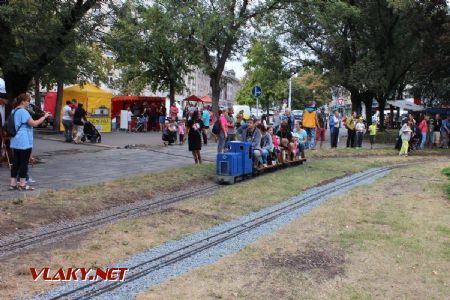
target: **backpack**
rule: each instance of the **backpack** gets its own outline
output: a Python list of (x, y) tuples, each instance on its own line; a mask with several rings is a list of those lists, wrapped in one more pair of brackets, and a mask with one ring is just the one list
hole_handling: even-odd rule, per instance
[(220, 123), (219, 119), (217, 119), (214, 124), (212, 129), (212, 133), (216, 135), (220, 134)]
[(22, 123), (20, 124), (18, 129), (16, 130), (15, 122), (15, 118), (14, 117), (17, 110), (14, 110), (10, 115), (7, 120), (6, 126), (6, 130), (9, 136), (11, 137), (15, 137), (17, 133), (20, 129), (22, 125)]

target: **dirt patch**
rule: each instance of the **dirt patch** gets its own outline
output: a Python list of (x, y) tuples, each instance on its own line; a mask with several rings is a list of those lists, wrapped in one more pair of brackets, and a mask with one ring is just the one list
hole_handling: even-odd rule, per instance
[(262, 260), (263, 266), (268, 269), (279, 268), (286, 268), (296, 272), (317, 271), (316, 278), (319, 282), (323, 279), (330, 279), (335, 277), (335, 276), (344, 274), (344, 266), (346, 262), (344, 250), (332, 247), (313, 247), (303, 250), (299, 250), (294, 253), (281, 253), (282, 249), (278, 248), (277, 253), (273, 254)]

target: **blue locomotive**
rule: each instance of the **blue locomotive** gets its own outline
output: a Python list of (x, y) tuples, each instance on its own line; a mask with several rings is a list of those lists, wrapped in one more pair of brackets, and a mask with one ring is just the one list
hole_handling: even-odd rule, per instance
[(233, 142), (227, 142), (225, 146), (225, 153), (217, 154), (216, 161), (216, 176), (218, 183), (228, 183), (232, 184), (239, 180), (245, 179), (254, 175), (258, 175), (268, 171), (276, 171), (276, 170), (292, 166), (303, 164), (306, 160), (305, 158), (291, 160), (283, 163), (275, 162), (273, 159), (268, 167), (253, 169), (253, 150), (250, 142), (231, 141)]
[(251, 143), (247, 142), (231, 141), (233, 142), (227, 142), (225, 146), (226, 152), (217, 154), (216, 164), (217, 176), (217, 181), (220, 183), (234, 183), (238, 178), (242, 178), (247, 177), (252, 175), (253, 171), (253, 151), (251, 151)]

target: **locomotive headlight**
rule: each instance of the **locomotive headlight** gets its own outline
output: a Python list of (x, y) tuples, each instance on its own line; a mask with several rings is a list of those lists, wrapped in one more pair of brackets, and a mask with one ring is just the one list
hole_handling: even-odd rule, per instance
[(227, 155), (223, 155), (222, 158), (223, 159), (227, 159)]

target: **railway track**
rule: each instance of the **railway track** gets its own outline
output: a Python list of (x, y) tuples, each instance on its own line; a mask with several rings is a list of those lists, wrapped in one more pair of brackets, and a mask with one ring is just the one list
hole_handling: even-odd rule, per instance
[(317, 201), (329, 194), (338, 191), (340, 187), (352, 185), (366, 179), (384, 173), (396, 166), (390, 166), (363, 172), (356, 176), (351, 176), (339, 180), (339, 187), (334, 184), (329, 184), (325, 187), (296, 201), (285, 204), (259, 216), (253, 217), (236, 225), (219, 232), (211, 234), (207, 237), (138, 264), (129, 267), (129, 271), (127, 276), (123, 282), (113, 282), (95, 281), (50, 297), (52, 299), (91, 299), (96, 297), (105, 296), (110, 292), (122, 286), (130, 283), (150, 274), (155, 271), (174, 264), (208, 249), (218, 245), (277, 219), (282, 216), (288, 214)]
[(30, 249), (34, 247), (51, 243), (64, 239), (70, 236), (86, 232), (96, 228), (96, 227), (124, 219), (138, 216), (155, 212), (172, 204), (197, 196), (200, 196), (218, 190), (220, 186), (213, 184), (196, 190), (164, 198), (153, 202), (143, 201), (120, 207), (116, 207), (86, 218), (74, 220), (68, 223), (62, 223), (52, 224), (39, 228), (38, 233), (34, 231), (20, 234), (4, 239), (0, 241), (0, 257), (6, 256)]

